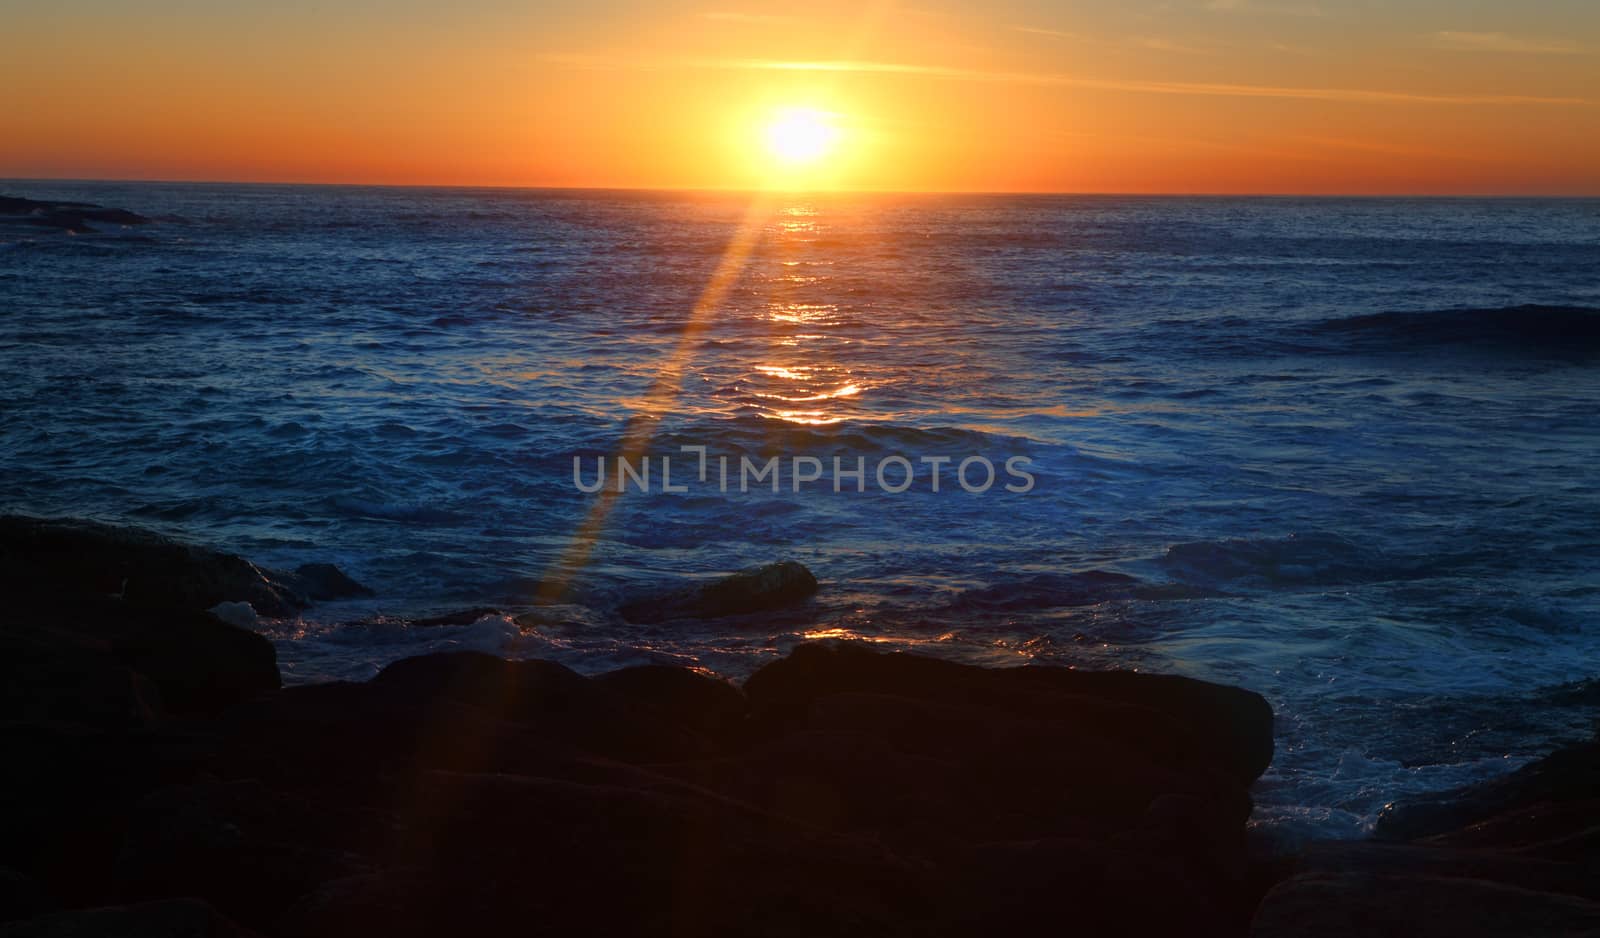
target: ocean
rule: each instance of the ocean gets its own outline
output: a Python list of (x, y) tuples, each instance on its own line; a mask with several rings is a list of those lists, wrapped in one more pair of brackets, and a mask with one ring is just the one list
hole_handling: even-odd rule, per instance
[[(0, 238), (0, 509), (134, 523), (283, 566), (330, 560), (378, 591), (375, 599), (317, 605), (296, 621), (263, 621), (289, 683), (368, 677), (390, 660), (448, 646), (555, 659), (587, 672), (647, 661), (688, 664), (737, 679), (806, 638), (857, 638), (988, 665), (1034, 662), (1171, 671), (1263, 692), (1278, 711), (1278, 757), (1256, 789), (1256, 826), (1280, 835), (1362, 836), (1387, 802), (1492, 776), (1593, 729), (1600, 634), (1600, 201), (733, 194), (11, 181), (0, 192), (129, 208), (156, 223), (75, 236), (47, 231)], [(716, 623), (629, 623), (619, 608), (665, 587), (786, 558), (807, 564), (823, 585), (807, 607)], [(579, 490), (620, 453), (653, 464), (651, 483), (606, 500)], [(414, 626), (415, 617), (470, 607), (501, 609), (467, 626)], [(776, 479), (740, 477), (776, 458)]]

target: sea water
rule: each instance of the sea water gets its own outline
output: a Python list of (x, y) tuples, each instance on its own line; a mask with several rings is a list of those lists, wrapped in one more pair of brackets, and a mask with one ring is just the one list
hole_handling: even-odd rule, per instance
[[(295, 621), (264, 621), (289, 683), (367, 677), (395, 658), (450, 646), (557, 659), (585, 672), (659, 660), (739, 678), (805, 638), (857, 638), (988, 665), (1037, 662), (1178, 672), (1260, 690), (1278, 710), (1278, 757), (1256, 791), (1258, 824), (1280, 832), (1359, 837), (1387, 801), (1494, 775), (1592, 728), (1600, 631), (1600, 313), (1600, 202), (663, 193), (201, 185), (9, 181), (6, 194), (104, 203), (153, 217), (151, 225), (77, 235), (8, 228), (0, 252), (0, 509), (135, 523), (281, 565), (331, 560), (377, 591), (377, 599), (317, 606)], [(618, 609), (657, 590), (780, 558), (804, 562), (823, 583), (809, 606), (729, 621), (632, 624)], [(585, 494), (596, 464), (653, 463), (652, 481), (616, 497)], [(467, 626), (414, 627), (415, 616), (467, 607), (495, 608)], [(999, 470), (993, 487), (969, 492), (955, 468), (977, 456)], [(776, 458), (782, 478), (742, 485), (738, 469)], [(1027, 491), (1006, 491), (1009, 459), (1030, 475)]]

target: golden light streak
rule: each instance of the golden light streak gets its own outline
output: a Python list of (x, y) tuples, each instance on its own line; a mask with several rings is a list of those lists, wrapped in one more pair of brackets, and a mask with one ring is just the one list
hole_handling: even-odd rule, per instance
[[(669, 412), (681, 391), (682, 382), (695, 342), (713, 313), (719, 308), (733, 284), (738, 280), (771, 212), (772, 196), (763, 193), (753, 198), (707, 284), (694, 305), (675, 346), (627, 422), (616, 456), (635, 464), (644, 456), (661, 417)], [(564, 551), (541, 582), (535, 598), (540, 605), (563, 598), (574, 576), (586, 565), (617, 499), (622, 496), (616, 485), (603, 486)]]

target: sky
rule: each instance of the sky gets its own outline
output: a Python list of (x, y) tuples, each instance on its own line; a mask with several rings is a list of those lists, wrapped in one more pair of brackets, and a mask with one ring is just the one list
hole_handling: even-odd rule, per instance
[[(700, 0), (550, 2), (374, 0), (0, 0), (8, 50), (0, 60), (0, 178), (27, 177), (573, 187), (1219, 193), (1600, 195), (1600, 3), (1595, 0), (990, 0), (818, 0), (801, 4)], [(798, 167), (776, 158), (766, 132), (778, 114), (818, 114), (831, 134), (825, 154)]]

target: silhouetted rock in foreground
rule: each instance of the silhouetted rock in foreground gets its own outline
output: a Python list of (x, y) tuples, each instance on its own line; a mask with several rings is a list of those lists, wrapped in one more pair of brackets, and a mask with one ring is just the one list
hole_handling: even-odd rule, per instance
[(1069, 916), (1075, 933), (1101, 935), (1242, 934), (1265, 883), (1246, 852), (1247, 787), (1271, 753), (1271, 712), (1257, 695), (1191, 680), (1030, 668), (990, 670), (849, 645), (805, 645), (751, 677), (746, 690), (685, 670), (651, 665), (588, 678), (557, 664), (458, 652), (400, 660), (366, 683), (333, 683), (255, 694), (213, 718), (115, 723), (58, 694), (0, 731), (9, 764), (26, 770), (0, 775), (0, 804), (13, 805), (0, 828), (0, 864), (47, 891), (45, 906), (121, 908), (59, 913), (16, 924), (23, 934), (67, 934), (70, 927), (139, 933), (152, 920), (179, 934), (230, 934), (233, 925), (276, 936), (582, 934), (614, 936), (952, 936), (1042, 933)]
[(249, 933), (228, 920), (204, 902), (182, 898), (124, 906), (84, 909), (53, 914), (0, 927), (0, 938), (90, 938), (94, 936), (115, 936), (119, 938), (248, 938)]
[(0, 218), (8, 217), (20, 223), (32, 226), (58, 229), (74, 233), (85, 233), (95, 230), (88, 222), (122, 226), (147, 224), (151, 220), (128, 210), (107, 208), (87, 203), (60, 201), (46, 201), (0, 195)]
[(247, 602), (262, 616), (290, 616), (316, 599), (333, 599), (372, 593), (330, 564), (307, 564), (291, 574), (264, 569), (232, 554), (181, 543), (144, 529), (70, 519), (42, 519), (13, 515), (0, 516), (0, 581), (27, 596), (65, 601), (113, 596), (129, 604), (152, 608), (202, 612), (224, 602)]
[(140, 529), (77, 521), (0, 516), (0, 676), (0, 720), (57, 720), (109, 730), (124, 730), (148, 724), (164, 715), (207, 715), (281, 686), (272, 643), (253, 631), (225, 623), (209, 610), (250, 613), (233, 617), (240, 622), (255, 618), (241, 603), (267, 615), (289, 615), (316, 598), (333, 598), (369, 592), (331, 565), (306, 565), (290, 575), (263, 569), (231, 554), (183, 544)]
[(662, 622), (674, 619), (712, 619), (774, 610), (802, 602), (816, 592), (818, 584), (813, 574), (803, 565), (790, 560), (747, 569), (707, 584), (694, 586), (626, 604), (620, 612), (629, 621), (644, 623)]
[(1600, 935), (1600, 791), (1600, 741), (1567, 747), (1504, 778), (1390, 808), (1380, 820), (1377, 842), (1313, 845), (1298, 861), (1294, 876), (1276, 886), (1263, 901), (1251, 933), (1261, 938), (1406, 934), (1454, 937)]
[(1507, 938), (1552, 938), (1600, 934), (1600, 904), (1569, 896), (1539, 892), (1469, 877), (1396, 874), (1349, 873), (1345, 874), (1302, 874), (1279, 885), (1266, 897), (1256, 919), (1252, 935), (1291, 938), (1362, 938), (1366, 936), (1404, 936), (1418, 938), (1462, 938), (1466, 936), (1503, 936)]

